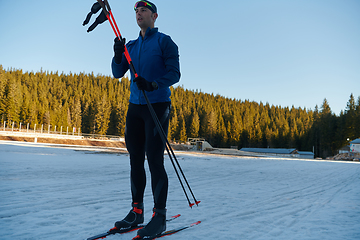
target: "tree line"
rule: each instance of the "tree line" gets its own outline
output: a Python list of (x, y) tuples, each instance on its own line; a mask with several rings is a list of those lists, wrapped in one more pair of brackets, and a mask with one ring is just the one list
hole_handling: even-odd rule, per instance
[[(172, 89), (172, 109), (170, 117), (169, 140), (180, 142), (186, 142), (188, 138), (204, 137), (213, 147), (226, 147), (235, 146), (239, 148), (248, 147), (295, 148), (302, 151), (314, 151), (316, 157), (325, 157), (336, 154), (337, 150), (348, 143), (348, 139), (352, 140), (360, 137), (360, 96), (356, 99), (351, 93), (346, 109), (337, 116), (333, 114), (326, 98), (320, 108), (316, 105), (314, 110), (309, 110), (304, 108), (284, 107), (244, 100), (231, 99), (216, 95), (185, 89), (181, 86)], [(4, 70), (0, 64), (0, 114), (2, 121), (13, 122), (18, 125), (30, 123), (31, 128), (35, 125), (73, 127), (80, 129), (82, 133), (91, 133), (105, 135), (124, 135), (126, 115), (130, 93), (130, 82), (128, 78), (117, 79), (107, 76), (81, 73), (77, 74), (66, 74), (55, 72), (26, 72), (16, 69)]]

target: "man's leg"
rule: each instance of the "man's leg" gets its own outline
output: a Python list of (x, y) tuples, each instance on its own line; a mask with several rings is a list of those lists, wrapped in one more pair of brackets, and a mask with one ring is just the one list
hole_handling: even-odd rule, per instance
[[(152, 219), (145, 227), (137, 232), (140, 237), (149, 236), (154, 236), (166, 230), (166, 204), (168, 189), (168, 178), (164, 166), (164, 153), (165, 145), (162, 140), (159, 132), (155, 126), (153, 118), (150, 115), (145, 124), (146, 126), (146, 153), (151, 174), (152, 188), (154, 200), (154, 213)], [(170, 103), (158, 103), (152, 105), (163, 127), (167, 138), (168, 127), (169, 123)]]
[(138, 105), (130, 104), (129, 107), (126, 120), (125, 139), (127, 148), (130, 155), (130, 159), (131, 171), (130, 175), (132, 198), (132, 209), (124, 219), (115, 223), (115, 227), (119, 229), (126, 228), (137, 225), (143, 223), (144, 219), (143, 208), (143, 200), (144, 192), (146, 184), (146, 176), (144, 167), (145, 155), (145, 137), (144, 122), (140, 115), (142, 111)]
[[(166, 209), (166, 204), (168, 189), (168, 179), (166, 171), (164, 165), (164, 155), (165, 145), (162, 140), (158, 131), (152, 118), (146, 121), (146, 153), (151, 174), (152, 189), (154, 200), (154, 208), (159, 209)], [(166, 139), (169, 125), (170, 103), (158, 103), (152, 105), (161, 123), (166, 135)]]
[(133, 202), (143, 202), (143, 197), (146, 184), (146, 175), (144, 167), (145, 155), (145, 133), (144, 122), (140, 116), (141, 112), (141, 106), (132, 104), (130, 104), (129, 107), (126, 120), (125, 138), (127, 149), (130, 155), (130, 161), (131, 171), (130, 175), (131, 181), (131, 190), (132, 194)]

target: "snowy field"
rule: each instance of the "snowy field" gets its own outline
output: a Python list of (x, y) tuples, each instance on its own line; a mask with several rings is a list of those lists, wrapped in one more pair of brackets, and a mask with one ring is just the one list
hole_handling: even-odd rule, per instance
[[(349, 162), (309, 161), (267, 158), (248, 158), (184, 153), (176, 152), (178, 159), (198, 200), (202, 201), (198, 207), (189, 208), (170, 161), (165, 160), (170, 182), (168, 205), (168, 215), (183, 214), (180, 218), (168, 224), (168, 229), (201, 220), (199, 225), (163, 239), (272, 239), (279, 240), (302, 239), (360, 239), (360, 164)], [(129, 162), (127, 154), (114, 154), (46, 147), (33, 147), (41, 145), (19, 144), (0, 141), (0, 239), (34, 239), (38, 240), (75, 239), (81, 240), (112, 228), (114, 222), (121, 219), (128, 213), (131, 203), (129, 184)], [(152, 197), (148, 184), (145, 197), (145, 217), (146, 221), (151, 217)], [(115, 235), (105, 238), (111, 240), (130, 240), (136, 233), (129, 233), (122, 235)]]

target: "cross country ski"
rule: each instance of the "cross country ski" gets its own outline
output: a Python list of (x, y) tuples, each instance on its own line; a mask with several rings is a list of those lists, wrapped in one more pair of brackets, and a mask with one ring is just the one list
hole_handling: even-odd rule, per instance
[(182, 227), (175, 228), (164, 232), (153, 237), (145, 237), (143, 238), (138, 235), (131, 240), (140, 240), (144, 239), (148, 240), (161, 238), (167, 236), (172, 235), (181, 231), (197, 225), (201, 223), (201, 221), (198, 221), (191, 224), (182, 226)]
[[(142, 225), (139, 225), (124, 229), (118, 229), (115, 227), (111, 229), (106, 232), (90, 237), (85, 240), (94, 240), (103, 239), (110, 235), (118, 234), (122, 234), (132, 232), (140, 229), (146, 226), (144, 224), (140, 224)], [(169, 222), (180, 217), (181, 215), (179, 214), (177, 215), (175, 215), (165, 221)]]

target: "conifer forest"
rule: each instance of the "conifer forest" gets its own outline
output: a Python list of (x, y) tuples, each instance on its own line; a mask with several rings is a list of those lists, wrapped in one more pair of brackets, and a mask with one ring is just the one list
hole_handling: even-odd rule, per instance
[[(188, 138), (204, 138), (214, 147), (226, 147), (235, 146), (239, 149), (245, 147), (295, 148), (301, 151), (314, 151), (315, 157), (325, 157), (335, 155), (337, 150), (348, 144), (348, 140), (353, 140), (360, 137), (360, 96), (357, 97), (350, 93), (346, 108), (338, 116), (333, 114), (326, 98), (320, 107), (316, 106), (313, 110), (291, 107), (284, 107), (244, 100), (231, 99), (216, 95), (185, 89), (180, 85), (172, 89), (172, 109), (170, 119), (169, 140), (179, 142), (186, 142)], [(4, 70), (0, 64), (0, 115), (2, 122), (14, 123), (16, 127), (19, 123), (33, 125), (74, 127), (84, 133), (124, 136), (126, 115), (130, 93), (130, 82), (127, 78), (117, 79), (107, 76), (81, 73), (77, 74), (62, 74), (50, 72), (25, 72), (15, 69)]]

